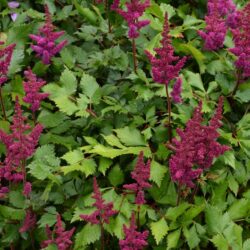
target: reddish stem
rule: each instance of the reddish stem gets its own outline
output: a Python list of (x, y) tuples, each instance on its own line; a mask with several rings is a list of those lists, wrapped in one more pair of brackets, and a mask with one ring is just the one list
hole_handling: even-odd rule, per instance
[(165, 86), (167, 99), (167, 103), (168, 117), (168, 131), (169, 141), (171, 144), (172, 140), (172, 132), (171, 117), (171, 101), (168, 90), (168, 86), (166, 84)]
[(135, 73), (137, 73), (137, 66), (136, 51), (136, 45), (134, 37), (132, 40), (133, 55), (134, 70)]
[(7, 118), (4, 104), (2, 94), (2, 89), (0, 86), (0, 98), (1, 106), (3, 114), (3, 117), (6, 122)]

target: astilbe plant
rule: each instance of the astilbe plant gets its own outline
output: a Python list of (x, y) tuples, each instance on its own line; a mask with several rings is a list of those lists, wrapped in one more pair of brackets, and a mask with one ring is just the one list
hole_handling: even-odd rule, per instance
[(40, 108), (40, 104), (42, 100), (48, 97), (50, 95), (47, 93), (39, 93), (40, 88), (46, 84), (46, 81), (43, 80), (38, 78), (37, 77), (32, 71), (30, 68), (24, 72), (25, 78), (26, 76), (26, 81), (23, 82), (24, 87), (25, 95), (23, 99), (24, 102), (31, 104), (30, 110), (31, 108), (32, 112), (34, 112), (38, 110)]
[(184, 186), (192, 188), (195, 186), (194, 181), (201, 175), (203, 171), (211, 167), (214, 158), (220, 156), (226, 151), (230, 149), (227, 145), (222, 145), (216, 141), (219, 136), (217, 129), (221, 126), (223, 99), (224, 98), (220, 98), (218, 106), (215, 114), (207, 126), (202, 124), (203, 120), (202, 113), (202, 103), (200, 102), (198, 106), (195, 110), (192, 118), (188, 121), (185, 130), (177, 129), (177, 133), (180, 138), (174, 138), (170, 147), (174, 152), (169, 161), (169, 163), (171, 178), (174, 182), (177, 182), (179, 187)]
[[(166, 89), (168, 116), (168, 121), (169, 131), (168, 129), (169, 137), (170, 142), (172, 138), (171, 125), (171, 102), (169, 94), (168, 87), (170, 81), (178, 77), (180, 71), (184, 65), (186, 61), (186, 57), (181, 58), (181, 60), (179, 56), (174, 56), (174, 49), (171, 43), (171, 37), (169, 34), (169, 29), (168, 16), (166, 12), (165, 16), (161, 44), (162, 45), (160, 48), (156, 48), (153, 50), (157, 53), (153, 56), (149, 51), (145, 51), (145, 52), (149, 59), (151, 63), (153, 80), (158, 83), (164, 84)], [(180, 89), (178, 86), (181, 82), (177, 82), (177, 86)]]
[(137, 229), (135, 218), (135, 213), (133, 212), (131, 216), (130, 226), (128, 227), (125, 225), (123, 225), (123, 229), (125, 236), (125, 238), (124, 239), (119, 241), (120, 249), (123, 250), (141, 250), (148, 245), (147, 240), (147, 238), (149, 234), (150, 233), (146, 230), (143, 232), (138, 232)]
[[(0, 86), (1, 86), (6, 82), (8, 78), (7, 77), (8, 71), (12, 56), (14, 49), (16, 45), (17, 44), (11, 44), (6, 47), (1, 49), (0, 50)], [(0, 45), (2, 45), (5, 43), (1, 41), (0, 40)]]
[(249, 3), (242, 9), (244, 10), (239, 11), (239, 18), (237, 27), (234, 29), (232, 29), (233, 36), (233, 40), (236, 47), (229, 49), (232, 53), (238, 57), (235, 63), (235, 65), (239, 71), (238, 74), (238, 81), (234, 92), (235, 92), (240, 82), (245, 79), (249, 77), (250, 77), (250, 28), (249, 24), (250, 16), (250, 3)]
[[(24, 193), (27, 197), (31, 189), (31, 185), (26, 183), (26, 176), (25, 163), (28, 158), (32, 156), (38, 143), (39, 138), (43, 128), (41, 124), (37, 124), (32, 130), (30, 125), (24, 122), (28, 119), (23, 116), (21, 107), (19, 103), (18, 97), (16, 97), (15, 112), (13, 118), (12, 125), (10, 126), (11, 134), (7, 134), (2, 130), (0, 130), (0, 140), (5, 144), (6, 148), (6, 156), (4, 161), (0, 169), (0, 180), (6, 180), (10, 182), (19, 182), (23, 181), (24, 185)], [(27, 132), (31, 130), (28, 134)]]
[(89, 215), (80, 215), (80, 218), (92, 224), (99, 224), (101, 228), (101, 249), (103, 250), (104, 248), (104, 223), (109, 224), (109, 218), (118, 213), (118, 211), (114, 210), (113, 209), (113, 203), (111, 202), (105, 203), (105, 201), (102, 197), (102, 195), (95, 176), (94, 176), (93, 181), (93, 193), (92, 198), (95, 199), (95, 203), (93, 203), (93, 205), (96, 209), (94, 212)]
[(60, 41), (57, 45), (55, 41), (65, 33), (64, 31), (60, 31), (56, 32), (54, 31), (55, 27), (52, 23), (51, 16), (49, 9), (47, 5), (45, 5), (45, 14), (46, 18), (45, 23), (40, 29), (39, 27), (39, 34), (37, 35), (31, 34), (28, 36), (38, 44), (36, 45), (31, 45), (31, 47), (37, 54), (37, 56), (41, 58), (42, 62), (47, 65), (51, 63), (51, 58), (61, 51), (62, 48), (67, 44), (67, 40)]
[(114, 0), (113, 4), (111, 5), (111, 9), (115, 11), (119, 14), (127, 21), (129, 29), (128, 33), (128, 37), (132, 40), (133, 52), (134, 65), (134, 69), (135, 73), (137, 71), (136, 50), (135, 39), (139, 37), (139, 33), (140, 29), (148, 25), (151, 22), (148, 20), (139, 20), (139, 19), (143, 14), (146, 8), (150, 7), (150, 0), (146, 0), (142, 2), (140, 1), (142, 0), (131, 0), (127, 2), (126, 1), (126, 5), (127, 11), (122, 10), (119, 6), (120, 4), (120, 0)]
[(70, 248), (70, 247), (73, 243), (71, 240), (71, 238), (75, 230), (75, 228), (70, 229), (72, 230), (66, 231), (64, 228), (62, 224), (61, 216), (58, 214), (57, 215), (57, 223), (56, 223), (54, 231), (51, 231), (48, 225), (46, 225), (46, 231), (48, 239), (42, 242), (41, 247), (44, 248), (48, 247), (50, 244), (54, 244), (57, 246), (58, 250), (66, 250)]
[(98, 185), (96, 178), (97, 177), (94, 177), (93, 182), (93, 193), (92, 198), (95, 199), (95, 203), (92, 205), (97, 208), (96, 209), (92, 214), (88, 215), (80, 215), (80, 218), (91, 223), (92, 224), (98, 224), (102, 225), (105, 223), (109, 224), (109, 218), (118, 213), (116, 212), (118, 211), (113, 210), (113, 202), (105, 203), (105, 201), (102, 197), (101, 192)]
[(208, 13), (205, 18), (206, 24), (205, 31), (198, 31), (198, 33), (205, 42), (204, 47), (207, 50), (217, 50), (223, 47), (224, 42), (228, 26), (229, 27), (237, 27), (237, 21), (239, 16), (235, 5), (232, 0), (209, 0), (207, 5)]
[(181, 97), (182, 87), (182, 80), (179, 76), (179, 79), (178, 77), (173, 87), (173, 89), (171, 93), (170, 94), (172, 98), (175, 103), (181, 103), (182, 101)]
[[(4, 48), (1, 48), (0, 51), (0, 101), (4, 119), (7, 120), (6, 111), (5, 113), (5, 108), (2, 95), (2, 85), (8, 80), (7, 76), (9, 67), (14, 49), (16, 45), (17, 44), (11, 44)], [(4, 42), (0, 41), (0, 46), (4, 44)]]
[(22, 233), (32, 230), (36, 227), (37, 220), (36, 215), (32, 210), (32, 208), (31, 210), (30, 208), (26, 210), (25, 217), (22, 225), (20, 229), (19, 230), (20, 233)]
[(141, 151), (138, 158), (135, 169), (132, 171), (131, 176), (136, 182), (137, 183), (127, 184), (123, 185), (124, 188), (130, 190), (132, 190), (136, 195), (135, 202), (138, 206), (139, 205), (145, 204), (145, 198), (144, 189), (152, 187), (150, 186), (152, 185), (148, 182), (150, 177), (150, 167), (151, 163), (149, 159), (145, 165), (143, 158), (144, 156), (143, 151)]
[(111, 9), (115, 11), (123, 17), (127, 22), (129, 27), (128, 36), (130, 38), (135, 38), (139, 37), (139, 33), (140, 29), (148, 25), (151, 22), (148, 20), (139, 20), (139, 19), (143, 14), (146, 8), (150, 7), (150, 0), (144, 0), (146, 1), (142, 2), (139, 0), (133, 0), (126, 2), (126, 5), (127, 11), (125, 11), (119, 8), (120, 0), (114, 0), (114, 3), (112, 4)]

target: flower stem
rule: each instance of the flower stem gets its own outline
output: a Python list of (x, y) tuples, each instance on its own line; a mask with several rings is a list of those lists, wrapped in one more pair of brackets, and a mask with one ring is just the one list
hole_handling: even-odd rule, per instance
[(233, 91), (232, 92), (232, 96), (234, 96), (238, 88), (241, 81), (240, 73), (241, 72), (237, 71), (237, 79), (235, 87)]
[(177, 199), (176, 205), (178, 206), (180, 202), (181, 194), (181, 188), (180, 184), (178, 184), (177, 191), (178, 194)]
[(108, 32), (111, 33), (111, 26), (109, 14), (109, 5), (108, 0), (105, 0), (105, 6), (106, 18), (108, 22)]
[(134, 37), (132, 40), (133, 55), (134, 70), (135, 73), (137, 73), (137, 66), (136, 51), (136, 45)]
[(141, 208), (139, 204), (137, 207), (137, 227), (139, 230), (140, 226), (140, 208)]
[(172, 140), (172, 132), (171, 117), (171, 101), (168, 90), (168, 86), (166, 84), (165, 86), (167, 99), (167, 103), (168, 117), (168, 131), (169, 141), (171, 144)]
[(7, 118), (4, 104), (2, 94), (2, 89), (0, 86), (0, 98), (1, 106), (3, 114), (3, 117), (6, 122)]
[(105, 241), (104, 236), (104, 229), (102, 221), (100, 221), (101, 231), (101, 245), (100, 249), (103, 250), (104, 250)]

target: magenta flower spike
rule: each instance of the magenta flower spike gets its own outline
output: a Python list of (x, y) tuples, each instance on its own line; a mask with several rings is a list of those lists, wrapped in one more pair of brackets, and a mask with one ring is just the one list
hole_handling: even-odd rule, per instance
[(153, 80), (158, 83), (164, 84), (167, 86), (171, 80), (177, 77), (178, 77), (180, 71), (184, 65), (186, 60), (186, 56), (181, 59), (180, 60), (179, 56), (174, 56), (174, 49), (172, 45), (171, 44), (171, 38), (169, 34), (169, 30), (168, 17), (167, 12), (165, 15), (164, 28), (163, 26), (162, 38), (161, 42), (162, 46), (161, 48), (155, 48), (156, 55), (155, 56), (150, 53), (151, 52), (145, 51), (145, 52), (148, 57), (150, 61), (152, 66), (152, 70)]
[(40, 104), (42, 100), (48, 97), (50, 95), (47, 93), (39, 93), (40, 88), (46, 84), (46, 81), (43, 80), (38, 78), (37, 77), (32, 71), (30, 68), (24, 72), (24, 74), (26, 78), (26, 83), (25, 81), (23, 82), (24, 88), (24, 90), (26, 94), (24, 98), (23, 99), (24, 102), (31, 104), (31, 105), (30, 109), (34, 112), (40, 108)]
[(152, 187), (150, 183), (148, 183), (150, 176), (150, 160), (145, 164), (143, 160), (143, 151), (141, 151), (139, 155), (137, 163), (135, 169), (132, 171), (131, 176), (136, 182), (137, 183), (127, 184), (123, 185), (124, 188), (130, 190), (134, 191), (136, 194), (136, 196), (135, 203), (139, 205), (145, 204), (144, 191), (144, 189)]
[(93, 193), (92, 198), (96, 200), (94, 204), (92, 205), (97, 208), (96, 209), (92, 214), (88, 215), (80, 215), (80, 219), (81, 218), (86, 221), (91, 223), (92, 224), (99, 224), (102, 226), (104, 223), (109, 224), (109, 218), (118, 213), (118, 211), (114, 210), (113, 209), (113, 202), (105, 203), (105, 201), (102, 197), (101, 192), (98, 185), (96, 178), (97, 177), (94, 177), (93, 182), (93, 189), (94, 189)]
[(181, 139), (177, 140), (176, 138), (173, 139), (171, 147), (174, 151), (174, 153), (171, 157), (169, 162), (171, 178), (181, 186), (194, 187), (194, 182), (201, 174), (205, 170), (211, 167), (214, 158), (220, 156), (226, 151), (230, 149), (227, 145), (222, 145), (216, 141), (219, 136), (217, 129), (221, 126), (222, 112), (223, 102), (223, 98), (221, 97), (215, 114), (211, 120), (208, 126), (202, 124), (203, 120), (202, 115), (202, 105), (201, 101), (196, 109), (195, 109), (193, 117), (188, 121), (185, 130), (177, 129), (177, 133)]
[(239, 16), (239, 20), (235, 29), (232, 29), (233, 36), (233, 40), (235, 45), (235, 47), (228, 50), (231, 52), (236, 56), (238, 57), (235, 63), (235, 65), (239, 70), (242, 74), (243, 79), (246, 78), (250, 77), (250, 28), (249, 24), (250, 16), (250, 3), (248, 3), (242, 10), (237, 13), (239, 13), (238, 18)]
[[(0, 140), (5, 144), (6, 148), (6, 156), (3, 165), (0, 169), (0, 180), (3, 179), (13, 182), (19, 182), (24, 181), (24, 188), (23, 193), (28, 196), (31, 190), (31, 185), (27, 184), (25, 180), (26, 173), (24, 163), (29, 157), (33, 155), (41, 133), (43, 129), (42, 125), (38, 124), (31, 130), (31, 126), (25, 123), (27, 118), (22, 115), (22, 110), (17, 97), (16, 96), (15, 111), (13, 118), (12, 125), (10, 126), (11, 134), (7, 134), (0, 129)], [(30, 129), (31, 133), (27, 133)]]
[(23, 233), (31, 230), (35, 228), (37, 220), (36, 218), (36, 214), (30, 209), (27, 209), (26, 211), (25, 218), (23, 222), (22, 226), (19, 230), (20, 233)]
[(44, 248), (48, 247), (50, 244), (54, 244), (57, 246), (58, 250), (68, 250), (73, 243), (71, 240), (71, 238), (75, 230), (75, 228), (70, 229), (72, 230), (66, 231), (65, 230), (62, 224), (61, 216), (58, 213), (57, 218), (57, 222), (55, 226), (54, 235), (53, 234), (48, 225), (46, 225), (46, 231), (48, 239), (42, 242), (41, 247)]
[(179, 76), (179, 79), (178, 77), (173, 87), (173, 89), (171, 93), (170, 94), (172, 98), (175, 103), (181, 103), (182, 101), (181, 97), (182, 85), (182, 80)]
[[(7, 77), (8, 71), (12, 56), (14, 49), (16, 45), (17, 44), (11, 44), (6, 47), (2, 49), (0, 49), (0, 87), (6, 82), (8, 78)], [(0, 45), (2, 45), (5, 43), (1, 41), (0, 40)]]
[(198, 31), (198, 33), (205, 42), (204, 47), (207, 50), (217, 50), (223, 47), (223, 45), (227, 30), (228, 27), (236, 27), (238, 20), (239, 16), (235, 5), (232, 0), (209, 0), (207, 5), (208, 9), (208, 13), (206, 17), (205, 16), (206, 26), (205, 31)]
[(60, 41), (57, 45), (55, 41), (65, 33), (64, 31), (54, 32), (55, 27), (52, 23), (51, 16), (49, 9), (47, 5), (45, 5), (45, 12), (46, 20), (44, 25), (39, 29), (39, 33), (38, 35), (30, 34), (29, 37), (38, 44), (36, 45), (31, 45), (31, 47), (37, 54), (37, 56), (41, 58), (42, 62), (47, 65), (51, 63), (51, 58), (55, 56), (58, 52), (60, 52), (63, 47), (67, 44), (67, 40)]
[(123, 226), (123, 230), (125, 235), (125, 239), (119, 241), (120, 249), (123, 250), (142, 250), (148, 245), (147, 240), (149, 233), (147, 230), (143, 232), (140, 232), (136, 231), (137, 227), (135, 221), (135, 213), (133, 212), (131, 217), (130, 226), (128, 227), (127, 228), (124, 224)]
[(148, 25), (151, 22), (148, 20), (139, 20), (139, 19), (143, 14), (146, 8), (150, 7), (150, 0), (145, 0), (142, 4), (140, 0), (133, 0), (126, 2), (126, 5), (127, 11), (125, 11), (119, 8), (120, 2), (120, 0), (114, 0), (113, 4), (111, 5), (111, 9), (115, 11), (123, 17), (127, 22), (129, 27), (128, 36), (130, 38), (135, 38), (139, 37), (139, 33), (140, 29)]

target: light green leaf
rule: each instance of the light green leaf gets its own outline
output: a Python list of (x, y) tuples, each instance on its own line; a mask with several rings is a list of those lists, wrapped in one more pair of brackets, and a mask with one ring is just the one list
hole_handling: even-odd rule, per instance
[(219, 250), (228, 250), (229, 248), (229, 246), (227, 241), (223, 235), (219, 234), (218, 234), (214, 236), (211, 241), (212, 241), (217, 248)]
[(150, 225), (150, 228), (155, 239), (157, 244), (158, 245), (163, 238), (167, 235), (169, 228), (167, 223), (165, 219), (163, 218), (156, 222), (152, 222)]
[(171, 207), (167, 210), (166, 217), (166, 218), (174, 221), (188, 209), (191, 205), (187, 203), (183, 203), (181, 204), (176, 207)]
[(88, 245), (95, 242), (96, 241), (100, 239), (101, 235), (101, 230), (100, 225), (92, 225), (89, 223), (87, 224), (86, 224), (80, 232), (76, 234), (75, 241), (75, 249), (82, 249), (83, 246)]
[(99, 165), (98, 169), (104, 176), (106, 173), (106, 172), (112, 164), (112, 160), (108, 159), (109, 158), (100, 157)]
[(126, 145), (129, 146), (133, 146), (146, 145), (145, 141), (140, 131), (135, 128), (131, 127), (125, 127), (123, 128), (114, 130), (117, 134), (118, 138)]
[(114, 166), (111, 170), (108, 175), (108, 178), (110, 182), (113, 186), (117, 186), (123, 183), (124, 179), (124, 174), (123, 172), (117, 164), (116, 166)]
[(150, 175), (150, 180), (151, 180), (157, 184), (159, 188), (161, 185), (161, 183), (167, 171), (167, 167), (163, 165), (162, 165), (157, 162), (153, 160), (152, 162), (151, 160)]
[(185, 238), (186, 238), (188, 244), (190, 249), (192, 249), (199, 245), (200, 240), (197, 233), (195, 225), (194, 225), (189, 229), (188, 230), (185, 226), (183, 230)]
[(130, 147), (122, 149), (114, 149), (110, 147), (106, 147), (103, 145), (99, 144), (95, 146), (90, 150), (85, 151), (89, 153), (94, 153), (100, 155), (104, 157), (113, 159), (114, 158), (118, 156), (129, 154), (131, 154), (138, 155), (142, 150), (144, 153), (145, 157), (149, 157), (151, 156), (151, 152), (149, 148), (145, 147)]
[(83, 154), (79, 149), (75, 149), (77, 150), (67, 152), (67, 153), (62, 156), (61, 158), (67, 161), (67, 163), (71, 164), (72, 165), (79, 162), (83, 160)]
[(106, 136), (104, 135), (102, 135), (106, 142), (111, 146), (112, 146), (120, 148), (125, 148), (125, 146), (121, 144), (120, 140), (115, 136), (115, 135), (111, 134)]
[(241, 200), (237, 200), (229, 207), (228, 211), (229, 215), (232, 220), (236, 220), (242, 218), (243, 218), (248, 215), (249, 215), (250, 209), (250, 201), (246, 199), (239, 199)]
[(167, 250), (174, 248), (176, 248), (178, 244), (180, 238), (181, 232), (181, 230), (179, 229), (176, 230), (168, 234), (167, 239)]
[(192, 86), (202, 91), (202, 92), (206, 92), (204, 88), (204, 87), (200, 74), (191, 72), (192, 71), (185, 71), (184, 74), (186, 78), (188, 83)]
[(80, 84), (80, 86), (82, 89), (84, 94), (90, 98), (91, 99), (99, 87), (98, 83), (97, 83), (95, 78), (92, 76), (85, 73), (83, 73)]

